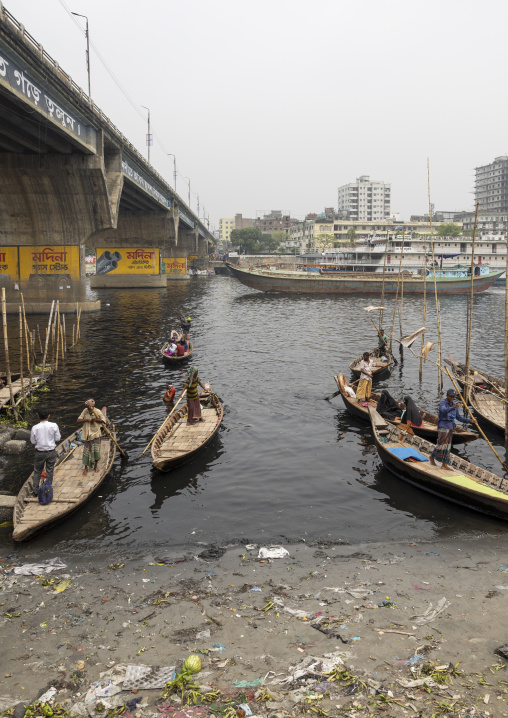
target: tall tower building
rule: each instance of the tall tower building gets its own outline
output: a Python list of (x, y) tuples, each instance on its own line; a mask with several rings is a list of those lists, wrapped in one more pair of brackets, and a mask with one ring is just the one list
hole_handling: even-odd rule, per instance
[(493, 215), (506, 214), (508, 210), (508, 156), (501, 156), (496, 158), (492, 163), (475, 169), (476, 174), (475, 187), (475, 204), (479, 203), (479, 213), (489, 213)]
[(381, 181), (371, 181), (369, 176), (364, 175), (357, 178), (356, 182), (341, 186), (338, 190), (338, 211), (347, 211), (349, 219), (360, 221), (381, 221), (390, 218), (391, 194), (391, 185)]

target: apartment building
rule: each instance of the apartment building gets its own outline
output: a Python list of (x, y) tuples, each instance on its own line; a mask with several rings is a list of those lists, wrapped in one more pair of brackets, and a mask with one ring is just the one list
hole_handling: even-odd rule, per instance
[[(230, 242), (230, 234), (233, 229), (235, 229), (235, 220), (232, 218), (220, 218), (219, 221), (219, 241), (223, 243)], [(223, 246), (227, 247), (227, 244)]]
[(263, 233), (270, 233), (274, 231), (278, 231), (282, 230), (289, 234), (289, 229), (296, 220), (291, 219), (289, 211), (273, 210), (268, 213), (264, 213), (262, 217), (256, 217), (255, 224)]
[(363, 175), (356, 179), (356, 182), (347, 184), (338, 188), (338, 212), (347, 211), (349, 219), (359, 221), (381, 221), (389, 218), (391, 214), (390, 210), (391, 204), (391, 185), (381, 181), (371, 181), (369, 176)]
[(475, 205), (479, 204), (479, 214), (493, 216), (506, 214), (508, 210), (508, 156), (498, 156), (492, 163), (475, 168)]

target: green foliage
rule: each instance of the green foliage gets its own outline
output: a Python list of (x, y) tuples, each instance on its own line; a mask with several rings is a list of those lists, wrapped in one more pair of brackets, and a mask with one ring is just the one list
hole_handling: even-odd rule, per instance
[(438, 228), (437, 232), (438, 236), (443, 237), (458, 237), (461, 233), (461, 227), (455, 224), (451, 223), (441, 224)]
[(346, 234), (347, 238), (350, 240), (355, 240), (357, 236), (356, 229), (354, 226), (352, 227), (350, 227)]
[(247, 227), (240, 230), (233, 230), (230, 235), (230, 240), (233, 246), (238, 246), (240, 253), (253, 254), (273, 253), (277, 251), (282, 242), (286, 240), (286, 233), (280, 229), (271, 234), (266, 234), (256, 227)]

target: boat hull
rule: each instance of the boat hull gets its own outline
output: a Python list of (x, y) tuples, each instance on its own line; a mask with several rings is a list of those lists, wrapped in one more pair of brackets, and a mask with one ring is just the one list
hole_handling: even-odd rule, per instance
[[(227, 262), (227, 266), (235, 278), (250, 288), (266, 292), (325, 294), (379, 294), (383, 285), (382, 277), (372, 274), (368, 276), (355, 273), (339, 276), (328, 276), (299, 272), (283, 272), (267, 270), (247, 270)], [(440, 277), (435, 280), (438, 294), (470, 293), (471, 289), (471, 279), (467, 277)], [(419, 277), (404, 277), (404, 294), (423, 294), (425, 290), (434, 291), (434, 279), (429, 277), (426, 281)], [(503, 272), (498, 271), (473, 278), (473, 292), (484, 291), (491, 287)], [(384, 288), (385, 293), (397, 293), (397, 276), (392, 276), (385, 277)]]

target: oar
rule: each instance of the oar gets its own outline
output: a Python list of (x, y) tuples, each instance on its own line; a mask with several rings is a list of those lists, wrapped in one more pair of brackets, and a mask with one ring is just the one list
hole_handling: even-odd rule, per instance
[[(331, 395), (327, 397), (324, 399), (328, 401), (335, 397), (341, 393), (339, 389)], [(357, 380), (351, 384), (348, 384), (348, 386), (353, 386), (356, 384), (361, 380), (359, 379)]]
[[(128, 454), (120, 447), (116, 440), (107, 427), (105, 423), (102, 425), (105, 431), (110, 438), (116, 446), (124, 458), (128, 458)], [(95, 412), (95, 407), (94, 410), (94, 416), (97, 416)]]
[(156, 432), (142, 453), (139, 458), (141, 458), (150, 446), (159, 432), (160, 432), (167, 422), (171, 417), (176, 410), (178, 405), (183, 398), (187, 390), (185, 387), (175, 406), (163, 423)]
[[(382, 337), (381, 333), (378, 328), (374, 321), (370, 317), (371, 321), (376, 329), (378, 336), (382, 338)], [(389, 350), (395, 365), (398, 365), (398, 361), (397, 360), (391, 351), (392, 350)], [(385, 345), (386, 347), (386, 342)]]
[(503, 466), (504, 470), (508, 472), (508, 466), (504, 463), (483, 431), (480, 426), (478, 422), (471, 412), (467, 404), (462, 396), (458, 387), (447, 366), (446, 365), (445, 369), (449, 377), (453, 384), (455, 389), (467, 411), (482, 436), (487, 442), (501, 464)]
[(76, 444), (72, 449), (72, 450), (67, 453), (67, 454), (61, 462), (55, 466), (55, 470), (57, 468), (65, 462), (78, 446), (80, 444)]

